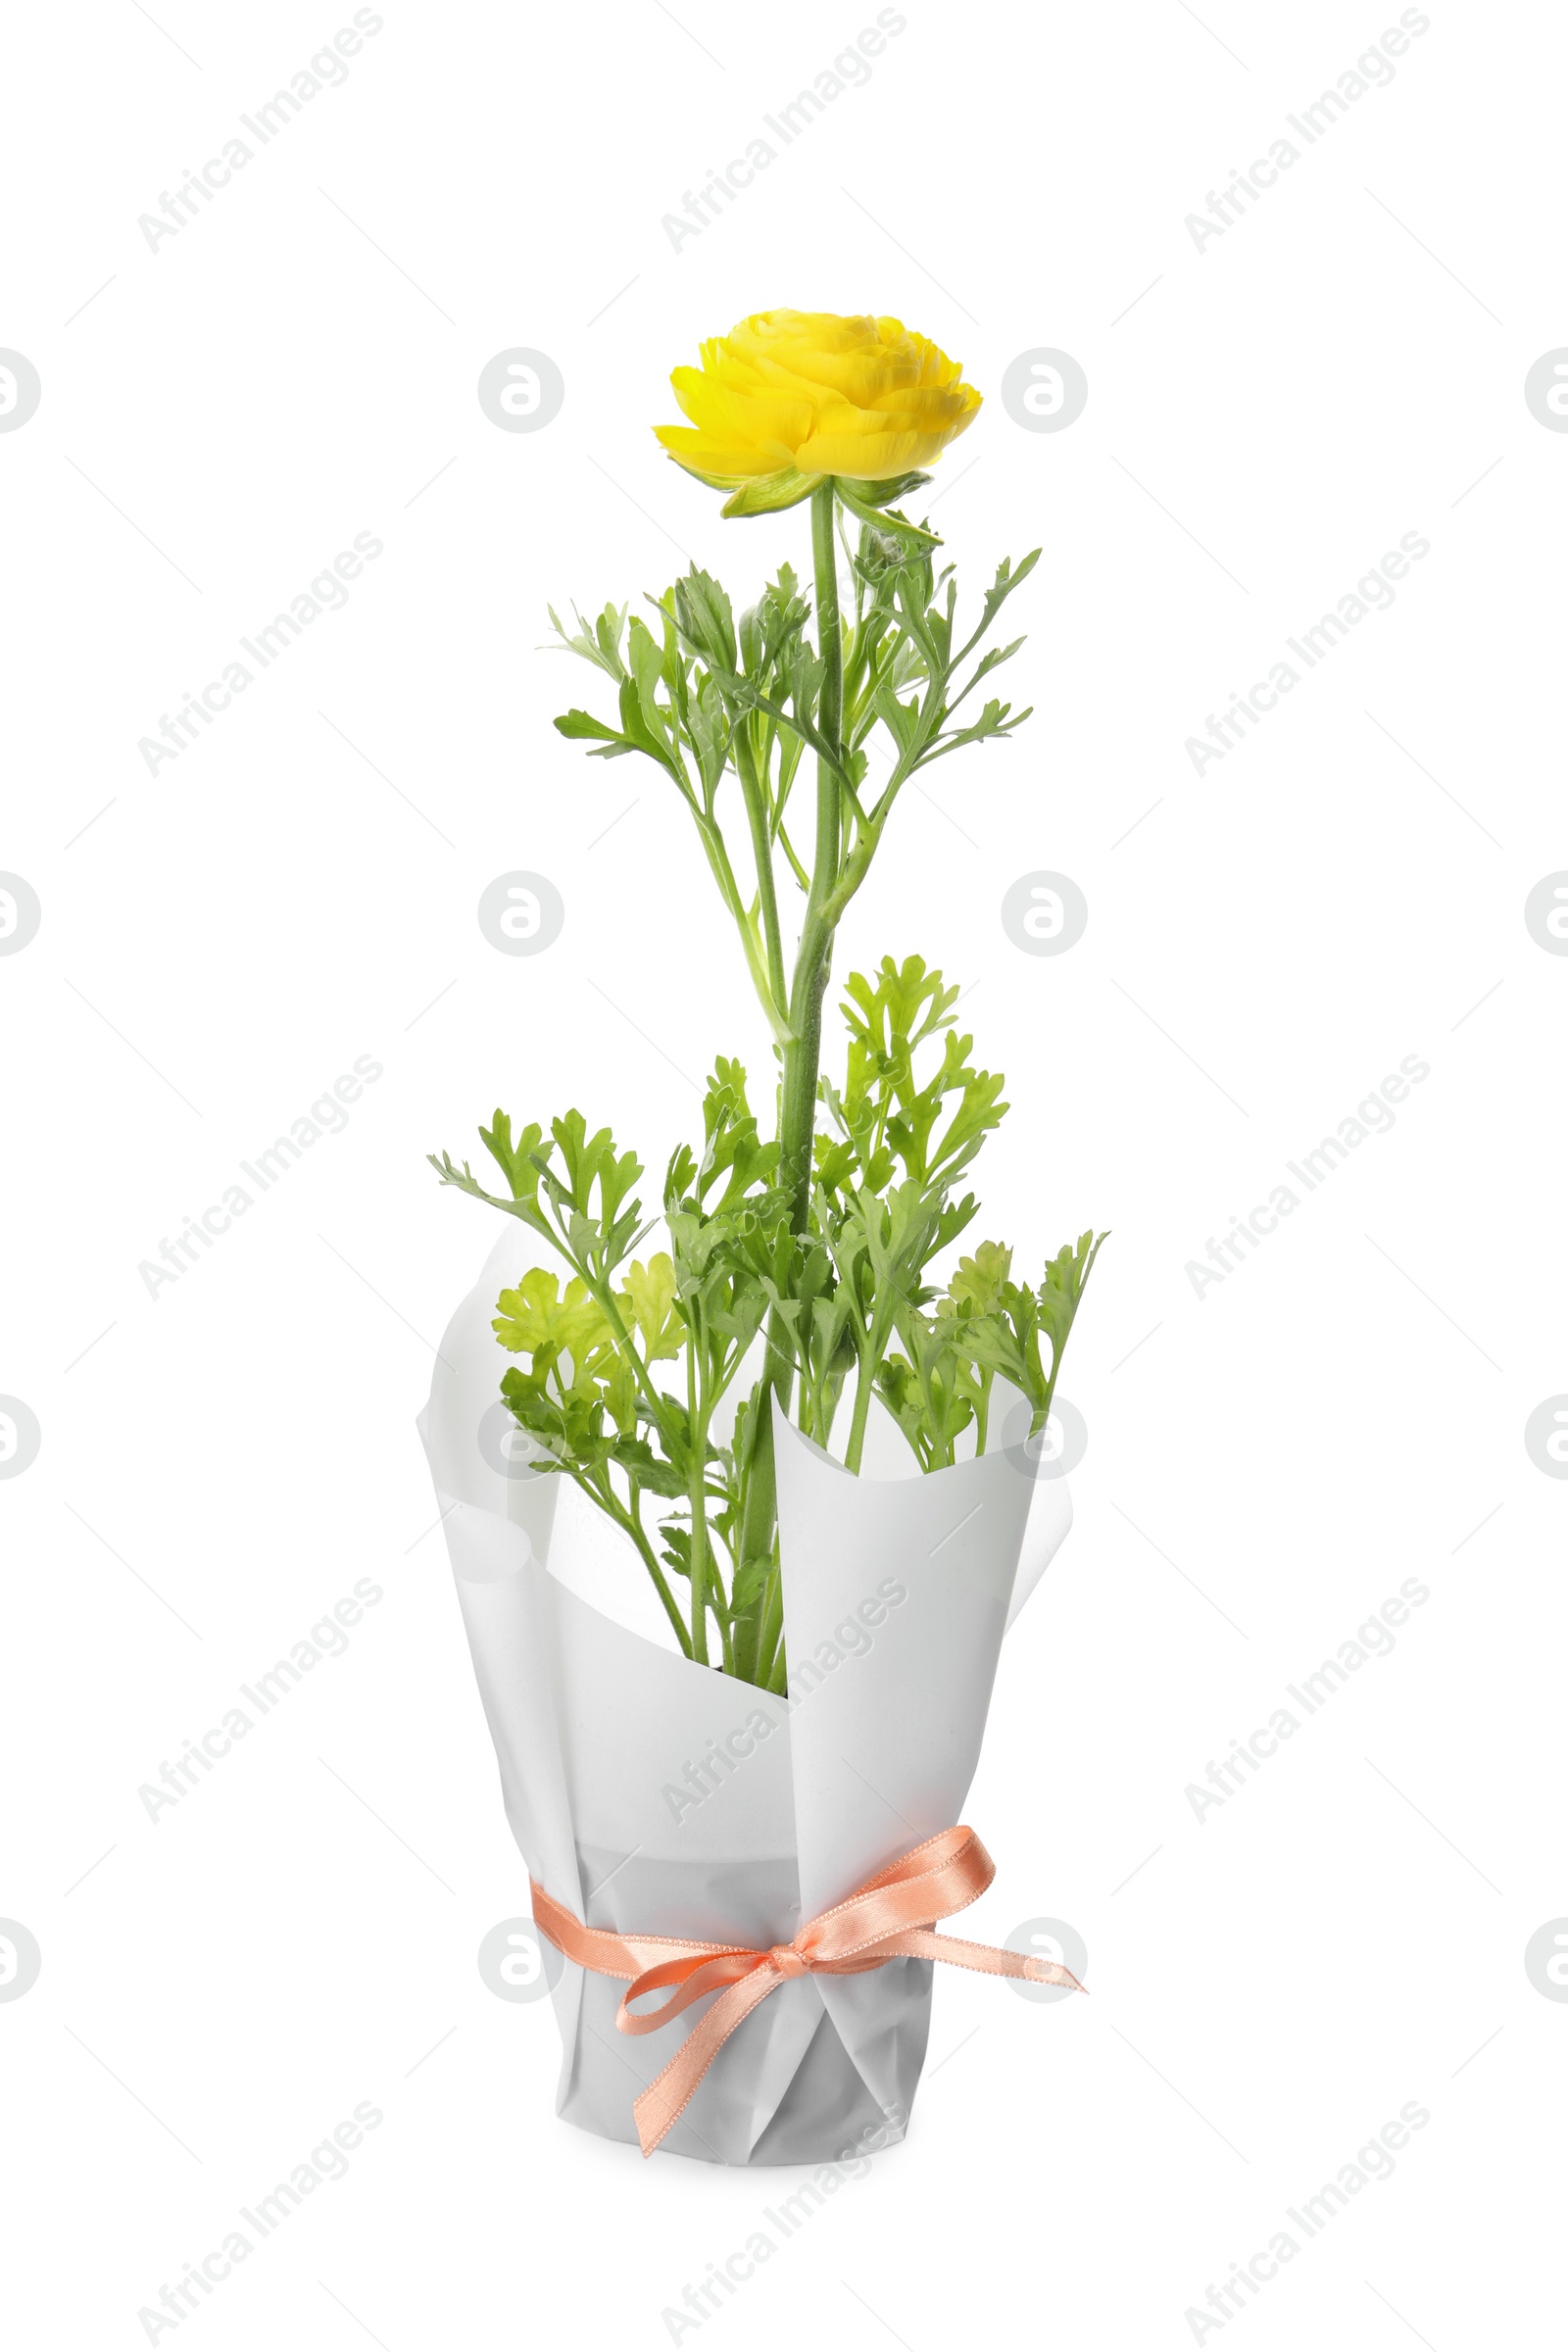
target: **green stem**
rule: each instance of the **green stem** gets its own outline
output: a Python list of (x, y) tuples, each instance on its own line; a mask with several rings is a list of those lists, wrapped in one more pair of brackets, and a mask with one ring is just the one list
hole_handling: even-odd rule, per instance
[(858, 1474), (874, 1383), (873, 1368), (875, 1359), (868, 1348), (861, 1355), (858, 1362), (855, 1402), (845, 1459), (846, 1470)]
[(763, 1687), (767, 1687), (782, 1646), (783, 1617), (780, 1573), (776, 1565), (769, 1574), (761, 1619), (754, 1680)]
[(708, 1665), (707, 1616), (708, 1608), (706, 1484), (706, 1433), (700, 1420), (697, 1358), (702, 1340), (700, 1317), (689, 1332), (687, 1347), (688, 1426), (688, 1494), (690, 1509), (689, 1552), (692, 1654), (697, 1663)]
[[(790, 1041), (783, 1046), (779, 1118), (780, 1183), (791, 1195), (791, 1230), (803, 1233), (808, 1219), (823, 1002), (829, 974), (833, 928), (824, 911), (839, 876), (841, 791), (833, 763), (842, 758), (843, 650), (834, 525), (834, 484), (828, 479), (811, 494), (811, 517), (818, 653), (824, 667), (815, 723), (832, 759), (817, 756), (815, 858), (790, 996)], [(771, 1552), (776, 1519), (776, 1486), (772, 1447), (771, 1397), (775, 1393), (787, 1412), (792, 1389), (787, 1332), (776, 1314), (770, 1322), (767, 1366), (756, 1395), (757, 1425), (738, 1557), (751, 1562)], [(760, 1599), (737, 1630), (736, 1656), (741, 1671), (753, 1677), (760, 1667), (763, 1604)]]
[[(793, 981), (790, 1010), (794, 1041), (785, 1051), (780, 1121), (781, 1180), (792, 1192), (792, 1223), (797, 1232), (804, 1230), (808, 1212), (822, 1012), (834, 928), (824, 912), (839, 877), (841, 835), (841, 786), (833, 765), (818, 755), (814, 865)], [(836, 760), (842, 758), (843, 651), (834, 526), (834, 485), (829, 479), (811, 494), (811, 514), (818, 651), (823, 666), (816, 728)]]
[(579, 1478), (575, 1481), (589, 1496), (631, 1537), (641, 1555), (686, 1656), (692, 1656), (691, 1639), (670, 1589), (653, 1552), (641, 1521), (639, 1490), (632, 1489), (632, 1508), (628, 1511), (621, 1506), (607, 1477), (603, 1490)]
[(976, 1412), (976, 1455), (984, 1454), (988, 1432), (990, 1403), (995, 1375), (994, 1369), (982, 1369), (980, 1397)]
[(878, 1269), (878, 1298), (865, 1328), (865, 1337), (859, 1351), (856, 1397), (850, 1441), (846, 1453), (846, 1469), (858, 1474), (866, 1425), (873, 1396), (875, 1368), (884, 1360), (894, 1331), (894, 1314), (882, 1295), (893, 1290), (892, 1269)]
[(747, 721), (742, 721), (736, 730), (735, 747), (737, 768), (749, 819), (771, 991), (777, 1004), (782, 1007), (788, 1000), (772, 856), (772, 845), (767, 805)]
[[(699, 834), (722, 899), (736, 925), (753, 983), (776, 1041), (782, 1046), (787, 1037), (781, 949), (775, 965), (771, 956), (767, 962), (759, 954), (720, 829), (713, 817), (694, 810)], [(767, 885), (771, 891), (770, 858), (767, 864)], [(752, 841), (757, 842), (755, 822)], [(759, 859), (760, 879), (763, 867)]]

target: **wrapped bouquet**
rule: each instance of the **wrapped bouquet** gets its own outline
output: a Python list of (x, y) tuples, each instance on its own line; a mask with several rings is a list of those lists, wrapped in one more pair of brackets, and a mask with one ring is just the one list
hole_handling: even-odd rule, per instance
[[(894, 319), (782, 313), (754, 316), (671, 377), (687, 424), (658, 428), (668, 455), (741, 516), (809, 508), (809, 574), (785, 565), (743, 612), (696, 565), (641, 613), (613, 604), (558, 635), (599, 674), (606, 716), (574, 707), (555, 723), (597, 758), (649, 760), (683, 806), (736, 934), (773, 1056), (762, 1084), (720, 1054), (705, 1087), (701, 1134), (676, 1150), (646, 1208), (639, 1158), (574, 1108), (545, 1124), (498, 1110), (480, 1136), (500, 1178), (439, 1156), (439, 1176), (510, 1219), (445, 1337), (422, 1428), (512, 1827), (527, 1865), (564, 2044), (559, 2113), (600, 2134), (732, 2165), (820, 2161), (903, 2136), (925, 2051), (935, 1960), (1072, 1986), (1060, 1965), (937, 1934), (935, 1925), (984, 1891), (994, 1867), (960, 1814), (978, 1755), (1001, 1641), (1071, 1521), (1065, 1488), (1042, 1446), (1066, 1341), (1102, 1238), (1087, 1232), (1029, 1276), (1004, 1243), (974, 1240), (970, 1168), (1008, 1106), (955, 1018), (958, 990), (913, 953), (846, 975), (841, 1049), (826, 1048), (836, 938), (909, 781), (938, 759), (1013, 732), (1030, 713), (975, 693), (1019, 648), (993, 638), (1000, 612), (1038, 561), (1003, 562), (969, 616), (934, 533), (903, 511), (981, 401), (942, 350)], [(591, 1522), (658, 1598), (652, 1631), (589, 1600), (573, 1563)]]

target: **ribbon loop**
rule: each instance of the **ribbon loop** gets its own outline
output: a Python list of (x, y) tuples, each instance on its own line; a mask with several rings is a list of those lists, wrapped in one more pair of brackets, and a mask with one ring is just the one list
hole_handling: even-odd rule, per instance
[[(751, 1950), (730, 1951), (721, 1950), (707, 1958), (700, 1952), (689, 1959), (671, 1961), (641, 1973), (627, 1988), (616, 2014), (617, 2030), (634, 2035), (654, 2032), (701, 1998), (751, 1974), (760, 1956)], [(629, 2004), (669, 1984), (679, 1988), (656, 2010), (634, 2013)]]
[[(1085, 1989), (1066, 1968), (1032, 1956), (936, 1935), (934, 1924), (978, 1898), (995, 1877), (995, 1864), (974, 1832), (959, 1825), (926, 1840), (868, 1880), (847, 1899), (805, 1924), (790, 1943), (760, 1949), (589, 1929), (531, 1881), (535, 1925), (565, 1958), (594, 1973), (630, 1980), (617, 2011), (616, 2029), (633, 2035), (655, 2032), (702, 1998), (718, 1995), (660, 2076), (634, 2101), (633, 2111), (643, 2154), (652, 2154), (683, 2112), (720, 2048), (747, 2015), (782, 1984), (810, 1974), (858, 1975), (904, 1957), (938, 1960), (998, 1976)], [(669, 1997), (654, 2010), (636, 2014), (630, 2004), (669, 1987)]]

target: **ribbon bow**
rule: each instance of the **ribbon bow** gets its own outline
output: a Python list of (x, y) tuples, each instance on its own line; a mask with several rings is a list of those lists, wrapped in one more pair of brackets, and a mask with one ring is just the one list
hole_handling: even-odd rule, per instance
[[(929, 1838), (871, 1878), (844, 1901), (805, 1924), (790, 1943), (761, 1949), (590, 1929), (531, 1881), (534, 1921), (541, 1934), (571, 1962), (600, 1975), (631, 1980), (617, 2010), (616, 2027), (630, 2035), (655, 2032), (710, 1992), (719, 1994), (663, 2071), (635, 2100), (633, 2111), (643, 2154), (650, 2155), (678, 2120), (724, 2042), (750, 2013), (784, 1982), (809, 1974), (856, 1975), (903, 1957), (936, 1959), (993, 1975), (1085, 1990), (1067, 1968), (1026, 1954), (936, 1935), (932, 1923), (968, 1905), (991, 1885), (996, 1867), (976, 1834), (960, 1825)], [(653, 2011), (634, 2014), (629, 2004), (669, 1986), (671, 1995)]]

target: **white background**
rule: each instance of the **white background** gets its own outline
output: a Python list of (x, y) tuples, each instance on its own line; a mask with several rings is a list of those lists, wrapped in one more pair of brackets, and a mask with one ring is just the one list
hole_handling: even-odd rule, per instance
[[(156, 253), (138, 227), (352, 13), (99, 3), (12, 24), (2, 172), (12, 238), (0, 337), (40, 371), (38, 414), (0, 443), (10, 696), (1, 862), (39, 894), (39, 935), (0, 966), (7, 1141), (0, 1386), (38, 1416), (39, 1457), (1, 1489), (5, 1827), (0, 1908), (39, 1940), (39, 1981), (0, 2012), (1, 2169), (17, 2341), (139, 2344), (138, 2314), (363, 2100), (384, 2114), (351, 2163), (168, 2336), (229, 2346), (668, 2342), (662, 2318), (791, 2182), (640, 2158), (556, 2122), (553, 2019), (486, 1990), (475, 1947), (525, 1901), (413, 1426), (438, 1333), (492, 1242), (488, 1213), (434, 1187), (425, 1151), (471, 1152), (478, 1118), (582, 1106), (662, 1167), (716, 1050), (766, 1064), (761, 1029), (684, 816), (635, 763), (590, 764), (548, 722), (595, 681), (543, 644), (546, 607), (657, 592), (690, 553), (745, 597), (806, 545), (805, 513), (731, 524), (651, 439), (698, 340), (767, 305), (895, 312), (961, 357), (988, 405), (940, 471), (933, 514), (968, 590), (1040, 542), (1011, 689), (1036, 717), (910, 793), (840, 945), (840, 968), (917, 949), (974, 991), (963, 1010), (1014, 1105), (985, 1163), (986, 1229), (1033, 1263), (1090, 1223), (1111, 1227), (1063, 1382), (1090, 1428), (1072, 1538), (1006, 1648), (969, 1817), (1000, 1862), (974, 1935), (1054, 1914), (1086, 1937), (1092, 1997), (1045, 2008), (946, 1971), (911, 2137), (836, 2195), (692, 2341), (1191, 2343), (1187, 2313), (1411, 2100), (1431, 2122), (1218, 2335), (1277, 2346), (1533, 2341), (1555, 2305), (1565, 2010), (1527, 1981), (1525, 1941), (1568, 1907), (1562, 1870), (1563, 1487), (1526, 1456), (1525, 1417), (1561, 1389), (1563, 962), (1526, 933), (1525, 894), (1567, 861), (1559, 742), (1566, 442), (1527, 411), (1525, 370), (1562, 342), (1561, 22), (1544, 9), (1433, 5), (1428, 32), (1240, 221), (1199, 251), (1185, 223), (1398, 17), (1359, 0), (1314, 7), (909, 8), (874, 69), (678, 253), (660, 221), (874, 19), (841, 0), (768, 12), (622, 0), (591, 12), (389, 4), (354, 65)], [(156, 777), (136, 746), (362, 531), (384, 543), (351, 593)], [(1241, 747), (1198, 776), (1183, 746), (1408, 531), (1431, 553)], [(383, 1591), (349, 1642), (156, 1824), (136, 1793), (364, 1577)], [(362, 1054), (384, 1066), (349, 1118), (156, 1299), (136, 1270)], [(1185, 1269), (1407, 1054), (1431, 1077), (1239, 1270), (1198, 1298)], [(1185, 1791), (1411, 1576), (1429, 1600), (1243, 1789), (1199, 1820)], [(483, 886), (518, 866), (556, 881), (567, 921), (548, 956), (502, 957), (474, 920)], [(1004, 890), (1037, 867), (1073, 876), (1091, 919), (1068, 956), (1025, 957), (1000, 927)], [(546, 431), (500, 432), (474, 397), (480, 367), (510, 345), (551, 354), (567, 397)], [(1021, 431), (998, 397), (1007, 362), (1044, 345), (1080, 360), (1090, 403), (1062, 433)]]

